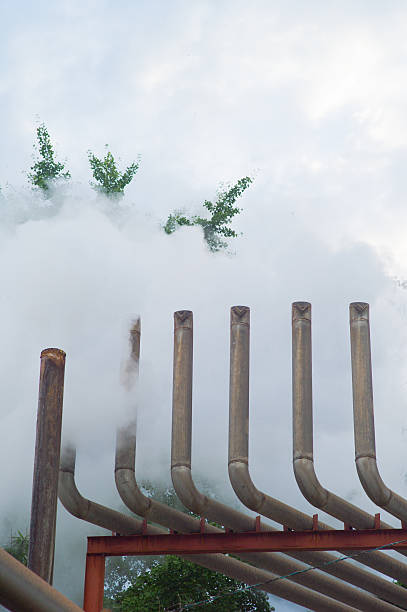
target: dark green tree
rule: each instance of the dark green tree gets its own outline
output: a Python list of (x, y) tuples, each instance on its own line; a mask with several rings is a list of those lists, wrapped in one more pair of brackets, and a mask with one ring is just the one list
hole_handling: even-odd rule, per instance
[(28, 561), (29, 539), (29, 535), (27, 534), (24, 535), (21, 531), (17, 531), (17, 535), (13, 535), (12, 532), (10, 536), (10, 541), (8, 545), (4, 547), (6, 551), (23, 564), (27, 567)]
[(157, 612), (198, 609), (194, 604), (199, 602), (199, 610), (206, 612), (269, 612), (275, 609), (270, 606), (267, 596), (262, 592), (253, 589), (249, 589), (242, 583), (216, 572), (212, 571), (180, 558), (167, 555), (163, 561), (155, 561), (147, 572), (141, 574), (134, 580), (132, 585), (117, 598), (122, 612), (139, 612), (144, 611)]
[(48, 131), (44, 123), (38, 126), (36, 133), (37, 135), (37, 143), (33, 145), (39, 157), (31, 167), (27, 177), (33, 186), (42, 190), (45, 195), (47, 193), (53, 181), (60, 179), (69, 179), (71, 175), (65, 168), (64, 164), (60, 162), (56, 162), (54, 150)]
[[(117, 167), (117, 164), (111, 152), (107, 150), (106, 156), (102, 159), (97, 157), (90, 151), (88, 151), (88, 157), (92, 172), (95, 182), (90, 183), (93, 188), (109, 197), (119, 197), (123, 195), (125, 187), (131, 182), (139, 167), (139, 162), (134, 162), (128, 166), (124, 172), (120, 172)], [(105, 145), (107, 149), (108, 145)]]
[(250, 177), (243, 177), (234, 185), (218, 192), (215, 203), (205, 200), (203, 206), (209, 213), (210, 217), (202, 217), (198, 215), (189, 216), (181, 211), (174, 211), (174, 213), (170, 214), (164, 227), (164, 231), (168, 234), (174, 233), (177, 228), (183, 226), (198, 226), (202, 227), (205, 241), (212, 252), (215, 252), (227, 247), (228, 243), (223, 238), (228, 238), (237, 237), (238, 234), (230, 226), (234, 216), (241, 212), (240, 208), (236, 206), (236, 201), (250, 185), (254, 180)]

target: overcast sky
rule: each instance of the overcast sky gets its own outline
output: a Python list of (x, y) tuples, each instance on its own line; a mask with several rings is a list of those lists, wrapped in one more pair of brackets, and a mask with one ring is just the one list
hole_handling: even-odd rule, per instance
[[(78, 444), (78, 482), (83, 495), (120, 508), (113, 480), (114, 428), (120, 408), (119, 370), (127, 321), (138, 312), (142, 318), (141, 398), (139, 408), (138, 470), (141, 478), (168, 478), (170, 438), (173, 310), (191, 308), (195, 318), (195, 366), (193, 472), (213, 482), (223, 499), (235, 503), (227, 479), (228, 323), (231, 304), (246, 304), (252, 308), (251, 467), (257, 486), (309, 513), (314, 512), (298, 491), (291, 469), (290, 302), (300, 299), (313, 302), (315, 441), (316, 467), (323, 484), (370, 511), (376, 511), (361, 489), (354, 469), (348, 314), (349, 301), (362, 300), (371, 303), (377, 445), (380, 469), (386, 483), (407, 497), (406, 327), (407, 317), (406, 165), (407, 161), (406, 7), (404, 2), (346, 1), (340, 3), (285, 1), (109, 1), (1, 2), (0, 89), (2, 116), (0, 159), (0, 316), (1, 460), (3, 464), (0, 528), (4, 541), (11, 528), (24, 530), (29, 520), (40, 350), (55, 345), (67, 351), (64, 432)], [(239, 202), (243, 210), (234, 227), (243, 234), (231, 244), (228, 254), (209, 254), (198, 229), (187, 228), (167, 237), (161, 225), (174, 208), (197, 212), (203, 200), (215, 198), (217, 188), (249, 174), (256, 180)], [(46, 123), (58, 154), (72, 174), (71, 184), (58, 190), (49, 207), (29, 189), (25, 173), (31, 165), (37, 122)], [(71, 518), (59, 507), (56, 585), (80, 601), (82, 586), (85, 536), (98, 531)], [(106, 142), (124, 166), (141, 156), (140, 168), (121, 205), (113, 208), (91, 191), (87, 151), (103, 154)], [(278, 611), (301, 609), (277, 600)]]

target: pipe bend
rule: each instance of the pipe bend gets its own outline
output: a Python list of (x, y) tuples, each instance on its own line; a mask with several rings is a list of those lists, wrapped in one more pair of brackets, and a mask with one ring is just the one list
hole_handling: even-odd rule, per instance
[(148, 519), (148, 515), (151, 508), (151, 500), (140, 491), (135, 476), (134, 470), (125, 468), (116, 468), (115, 473), (115, 480), (117, 489), (124, 504), (133, 512)]
[(377, 505), (381, 507), (387, 506), (392, 496), (391, 490), (387, 487), (382, 479), (378, 470), (376, 459), (371, 456), (360, 456), (355, 459), (359, 479), (368, 497)]
[(293, 464), (295, 477), (298, 485), (302, 493), (309, 503), (318, 508), (323, 509), (326, 505), (328, 501), (328, 493), (324, 487), (320, 483), (316, 475), (314, 467), (313, 460), (305, 457), (294, 458)]
[(77, 518), (86, 520), (89, 510), (89, 501), (80, 494), (76, 486), (74, 475), (71, 471), (63, 470), (61, 466), (59, 473), (58, 495), (61, 502), (68, 512)]
[(75, 477), (76, 449), (70, 444), (61, 447), (58, 490), (58, 496), (61, 502), (68, 512), (78, 518), (86, 520), (89, 510), (89, 501), (81, 495), (76, 486)]
[(184, 465), (171, 466), (171, 476), (174, 488), (179, 498), (186, 508), (199, 515), (205, 516), (205, 512), (208, 501), (208, 498), (197, 489), (193, 480), (190, 468)]
[(233, 460), (229, 462), (228, 468), (230, 481), (233, 489), (239, 499), (245, 506), (254, 511), (260, 512), (262, 506), (266, 496), (256, 488), (251, 478), (248, 466), (248, 464), (242, 461)]
[(73, 447), (64, 447), (61, 453), (61, 461), (59, 475), (59, 485), (58, 494), (61, 502), (68, 512), (77, 518), (111, 531), (117, 532), (123, 534), (136, 534), (142, 531), (143, 525), (141, 521), (125, 514), (87, 499), (81, 495), (77, 488), (75, 481), (75, 466), (76, 452)]

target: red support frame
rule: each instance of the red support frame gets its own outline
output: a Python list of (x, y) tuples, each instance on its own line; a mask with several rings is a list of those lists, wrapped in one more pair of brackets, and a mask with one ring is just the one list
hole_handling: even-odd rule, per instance
[(84, 595), (84, 610), (87, 612), (100, 612), (103, 608), (104, 587), (105, 567), (105, 554), (90, 554), (88, 549), (86, 560)]
[[(383, 548), (390, 550), (407, 550), (407, 529), (379, 529), (355, 530), (348, 526), (343, 530), (317, 530), (317, 515), (315, 515), (313, 531), (260, 531), (260, 521), (256, 519), (256, 531), (240, 532), (207, 533), (204, 529), (204, 523), (201, 519), (200, 533), (181, 534), (172, 532), (168, 534), (156, 535), (143, 535), (123, 536), (104, 536), (88, 537), (88, 544), (85, 583), (84, 608), (85, 612), (100, 612), (103, 607), (105, 556), (156, 555), (170, 554), (179, 555), (219, 553), (265, 552), (315, 551), (334, 550), (356, 551)], [(374, 522), (379, 525), (379, 518)]]

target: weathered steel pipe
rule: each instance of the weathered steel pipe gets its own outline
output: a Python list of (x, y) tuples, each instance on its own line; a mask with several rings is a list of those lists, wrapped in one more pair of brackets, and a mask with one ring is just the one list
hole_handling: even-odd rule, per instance
[[(250, 309), (243, 306), (236, 306), (231, 308), (231, 338), (229, 446), (229, 474), (232, 485), (239, 499), (249, 508), (292, 529), (302, 530), (312, 528), (312, 518), (258, 490), (252, 481), (249, 470), (248, 442), (249, 426), (249, 365), (250, 343)], [(354, 565), (345, 562), (323, 565), (334, 559), (333, 554), (306, 552), (296, 555), (297, 559), (315, 566), (322, 566), (324, 571), (399, 605), (405, 604), (405, 592), (388, 581), (374, 575)], [(391, 575), (396, 574), (398, 578), (406, 573), (405, 565), (391, 561), (391, 566), (387, 568)], [(321, 529), (332, 528), (320, 521), (317, 526)], [(365, 563), (365, 556), (373, 553), (369, 553), (358, 560)], [(366, 565), (372, 566), (368, 559)]]
[(350, 303), (350, 320), (352, 371), (355, 453), (355, 458), (358, 475), (361, 483), (366, 493), (373, 502), (404, 522), (407, 522), (407, 500), (388, 488), (381, 478), (377, 465), (376, 455), (373, 398), (371, 354), (369, 320), (369, 304), (360, 302)]
[(143, 526), (141, 521), (87, 499), (82, 496), (76, 487), (75, 480), (76, 449), (71, 445), (63, 445), (61, 453), (61, 460), (59, 474), (59, 499), (68, 512), (74, 516), (87, 522), (112, 531), (127, 535), (138, 534), (142, 533)]
[[(197, 488), (192, 478), (191, 467), (192, 409), (193, 320), (191, 311), (182, 311), (174, 315), (175, 331), (174, 358), (173, 417), (172, 452), (172, 476), (174, 487), (181, 501), (192, 511), (238, 531), (252, 530), (254, 522), (252, 518), (202, 494)], [(289, 577), (314, 590), (361, 609), (372, 610), (396, 609), (391, 605), (318, 572), (307, 573)], [(288, 574), (306, 568), (303, 564), (287, 559), (287, 555), (264, 553), (239, 553), (240, 557), (260, 567), (283, 574)], [(377, 584), (377, 577), (345, 563), (348, 567), (337, 568), (332, 565), (326, 566), (333, 574), (337, 571), (358, 586), (370, 590), (379, 591), (381, 595), (391, 596), (392, 586), (382, 579)], [(237, 376), (231, 380), (232, 402), (241, 398), (243, 402), (248, 399), (248, 376), (244, 376), (244, 371), (248, 371), (248, 354), (241, 353), (242, 359), (233, 360), (233, 336), (231, 370)], [(235, 428), (232, 422), (232, 437), (239, 449), (248, 433), (248, 414)], [(232, 323), (236, 315), (247, 339), (249, 324), (249, 310), (243, 307), (235, 307), (232, 311)], [(322, 553), (310, 553), (313, 564), (317, 559), (321, 565), (335, 559), (333, 555)], [(406, 593), (399, 587), (395, 588), (393, 595), (398, 601), (404, 601)], [(288, 556), (308, 562), (307, 553), (295, 553)], [(262, 530), (275, 530), (271, 526), (262, 524)]]
[(292, 305), (293, 347), (293, 460), (295, 478), (302, 493), (312, 505), (335, 517), (355, 527), (364, 528), (375, 528), (375, 517), (364, 511), (324, 488), (320, 483), (315, 472), (313, 460), (313, 426), (312, 403), (312, 363), (311, 340), (311, 305), (306, 302), (297, 302)]
[(41, 359), (35, 454), (32, 496), (28, 567), (51, 585), (52, 583), (54, 556), (57, 504), (58, 474), (60, 451), (65, 361), (65, 352), (55, 348), (49, 348), (41, 351)]
[(34, 612), (79, 612), (83, 610), (51, 586), (48, 583), (11, 556), (4, 550), (0, 548), (0, 604), (4, 606), (8, 609), (17, 612), (27, 611)]
[[(200, 531), (200, 522), (196, 519), (144, 495), (138, 486), (135, 473), (136, 429), (135, 418), (132, 423), (119, 429), (117, 436), (115, 477), (118, 490), (123, 502), (134, 512), (145, 518), (180, 532), (195, 532)], [(224, 563), (230, 563), (230, 557), (225, 558), (218, 555), (211, 555), (202, 561), (203, 557), (199, 561), (195, 555), (193, 560), (209, 568), (226, 574), (250, 583), (250, 577), (253, 572), (259, 572), (257, 580), (263, 580), (259, 577), (266, 574), (257, 568), (251, 568), (248, 575), (246, 563), (232, 569), (235, 573), (238, 569), (240, 575), (228, 573), (231, 569)], [(130, 358), (134, 365), (128, 364), (125, 369), (134, 378), (133, 383), (127, 379), (126, 389), (131, 390), (134, 386), (134, 381), (138, 376), (140, 333), (140, 323), (130, 331)], [(282, 574), (303, 570), (307, 567), (301, 564), (289, 563), (284, 556), (280, 554), (281, 562), (265, 563), (266, 566), (271, 565), (270, 569)], [(334, 581), (326, 581), (325, 588), (328, 592), (343, 594), (343, 601), (353, 601), (351, 594), (347, 593), (348, 587)], [(319, 578), (318, 571), (310, 574), (300, 575), (291, 578), (295, 582), (299, 582), (317, 590)], [(297, 598), (297, 592), (293, 593), (289, 588), (283, 592), (274, 593), (294, 602), (293, 597)], [(327, 603), (326, 598), (322, 598), (318, 605), (336, 608), (337, 604), (331, 600)], [(242, 515), (246, 520), (245, 527), (252, 530), (254, 521), (250, 518)], [(204, 528), (209, 532), (221, 532), (218, 528), (208, 524)], [(258, 565), (256, 555), (247, 555), (248, 560)], [(375, 607), (376, 600), (369, 602), (373, 604), (372, 610), (384, 608)], [(310, 593), (307, 588), (302, 595), (308, 598)], [(267, 575), (276, 577), (274, 573), (267, 572)], [(182, 318), (188, 319), (187, 314), (183, 313)], [(314, 593), (313, 598), (321, 597)], [(308, 606), (315, 605), (315, 601)], [(389, 606), (388, 610), (395, 609)], [(271, 588), (274, 589), (274, 583)]]
[[(136, 415), (126, 425), (118, 428), (116, 440), (115, 467), (115, 478), (117, 489), (122, 500), (131, 511), (151, 521), (181, 532), (200, 531), (200, 525), (194, 518), (166, 505), (146, 496), (141, 490), (137, 483), (135, 471), (136, 447)], [(125, 387), (129, 392), (133, 389), (138, 377), (139, 369), (140, 341), (140, 320), (138, 319), (130, 330), (130, 356), (125, 368), (126, 376), (125, 381)]]
[[(313, 610), (347, 612), (355, 612), (355, 608), (335, 602), (329, 598), (320, 596), (312, 591), (284, 581), (274, 582), (278, 577), (273, 574), (245, 564), (231, 557), (219, 554), (209, 555), (187, 555), (188, 559), (211, 570), (220, 572), (230, 577), (252, 585), (261, 583), (261, 589), (300, 605), (305, 605)], [(76, 517), (109, 530), (125, 534), (140, 533), (144, 527), (142, 521), (123, 514), (84, 498), (79, 492), (75, 483), (75, 452), (72, 447), (65, 452), (63, 448), (60, 481), (60, 499), (67, 510)], [(148, 525), (144, 528), (147, 534), (163, 534), (167, 531), (155, 526)], [(195, 527), (200, 522), (195, 519)]]
[[(293, 460), (294, 472), (298, 486), (306, 499), (313, 505), (357, 529), (375, 528), (375, 517), (334, 494), (321, 485), (316, 475), (313, 462), (312, 383), (311, 322), (311, 305), (306, 302), (295, 302), (292, 309), (293, 349)], [(399, 574), (407, 574), (407, 565), (380, 552), (368, 552), (363, 555), (363, 563), (392, 577), (402, 580)], [(382, 520), (379, 525), (383, 528), (392, 528)]]

